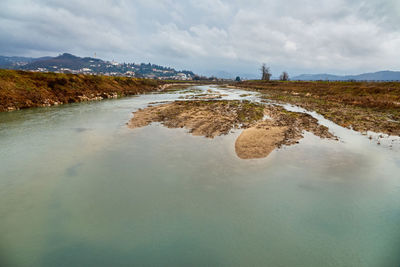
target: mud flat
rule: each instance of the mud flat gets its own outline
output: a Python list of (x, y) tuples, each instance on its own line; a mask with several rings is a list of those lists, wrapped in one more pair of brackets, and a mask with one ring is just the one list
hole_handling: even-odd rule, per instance
[(185, 128), (193, 135), (211, 138), (230, 133), (232, 129), (245, 129), (235, 142), (235, 151), (239, 158), (246, 159), (250, 159), (267, 157), (274, 149), (279, 148), (284, 145), (293, 145), (303, 138), (303, 131), (308, 131), (322, 138), (337, 139), (325, 126), (319, 125), (317, 119), (307, 114), (294, 112), (290, 112), (279, 106), (254, 103), (248, 101), (232, 100), (196, 100), (192, 101), (177, 101), (156, 106), (151, 106), (134, 112), (134, 116), (128, 123), (128, 127), (133, 128), (145, 127), (153, 122), (159, 122), (163, 125), (169, 128)]
[(308, 131), (321, 138), (325, 138), (337, 140), (339, 139), (330, 133), (327, 127), (319, 124), (317, 120), (310, 115), (302, 113), (286, 111), (283, 107), (272, 105), (266, 105), (264, 111), (267, 118), (258, 122), (253, 126), (243, 131), (236, 141), (235, 146), (235, 150), (238, 156), (243, 159), (262, 158), (268, 156), (274, 149), (279, 148), (285, 145), (288, 146), (296, 144), (303, 138), (303, 131)]
[(165, 126), (169, 128), (187, 128), (191, 134), (198, 136), (204, 136), (208, 138), (213, 138), (217, 136), (227, 134), (234, 128), (247, 128), (263, 118), (264, 105), (252, 103), (245, 101), (199, 101), (195, 101), (177, 101), (170, 103), (149, 107), (135, 112), (133, 117), (128, 124), (129, 128), (134, 128), (146, 126), (153, 122), (160, 122)]

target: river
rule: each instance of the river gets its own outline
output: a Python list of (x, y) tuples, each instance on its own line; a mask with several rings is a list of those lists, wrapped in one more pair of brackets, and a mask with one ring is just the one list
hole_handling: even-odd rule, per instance
[[(213, 139), (192, 136), (184, 129), (168, 129), (156, 123), (144, 128), (130, 129), (125, 126), (134, 111), (156, 101), (172, 101), (193, 92), (179, 92), (144, 95), (119, 99), (24, 110), (0, 114), (0, 266), (293, 266), (400, 266), (400, 153), (398, 140), (387, 138), (379, 146), (375, 140), (339, 126), (315, 114), (318, 119), (339, 137), (339, 141), (321, 139), (309, 133), (296, 145), (275, 150), (267, 158), (254, 160), (240, 160), (235, 153), (234, 143), (241, 130)], [(205, 92), (209, 89), (227, 94), (224, 99), (246, 99), (256, 101), (258, 95), (238, 90), (203, 86), (196, 89)], [(298, 109), (287, 105), (288, 109)]]

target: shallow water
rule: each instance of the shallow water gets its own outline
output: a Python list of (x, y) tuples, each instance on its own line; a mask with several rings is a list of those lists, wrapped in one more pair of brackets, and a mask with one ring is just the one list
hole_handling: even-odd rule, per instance
[[(184, 94), (150, 94), (137, 97), (26, 110), (0, 114), (0, 266), (400, 266), (400, 155), (396, 139), (393, 146), (377, 145), (375, 141), (350, 130), (344, 129), (313, 113), (339, 137), (341, 141), (323, 140), (306, 132), (300, 144), (274, 151), (268, 158), (255, 160), (241, 160), (235, 155), (234, 142), (240, 131), (213, 139), (192, 136), (183, 129), (167, 129), (157, 124), (134, 130), (127, 128), (125, 124), (132, 116), (131, 112), (144, 107), (150, 102), (176, 99)], [(227, 94), (226, 99), (238, 99), (243, 91), (212, 88)], [(244, 99), (257, 100), (257, 96), (253, 94)]]

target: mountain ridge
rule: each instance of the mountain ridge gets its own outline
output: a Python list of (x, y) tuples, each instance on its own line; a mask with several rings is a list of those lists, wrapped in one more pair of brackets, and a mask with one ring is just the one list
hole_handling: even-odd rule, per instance
[(307, 81), (316, 81), (320, 80), (337, 81), (347, 81), (351, 80), (360, 81), (400, 81), (400, 71), (395, 71), (386, 70), (374, 72), (364, 73), (356, 75), (343, 75), (321, 74), (304, 74), (293, 77), (292, 76), (292, 80)]

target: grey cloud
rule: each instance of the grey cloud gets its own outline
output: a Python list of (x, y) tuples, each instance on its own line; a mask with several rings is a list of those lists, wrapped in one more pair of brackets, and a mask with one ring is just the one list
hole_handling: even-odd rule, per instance
[(69, 52), (88, 57), (95, 52), (102, 58), (122, 61), (151, 62), (207, 73), (213, 70), (231, 70), (244, 73), (255, 73), (260, 62), (268, 62), (276, 73), (284, 69), (295, 72), (320, 72), (353, 73), (383, 69), (399, 69), (400, 30), (397, 26), (400, 22), (400, 3), (396, 0), (323, 0), (319, 1), (309, 0), (232, 0), (137, 0), (133, 1), (123, 0), (82, 1), (76, 0), (64, 1), (58, 0), (2, 0), (0, 4), (0, 54), (35, 56)]

